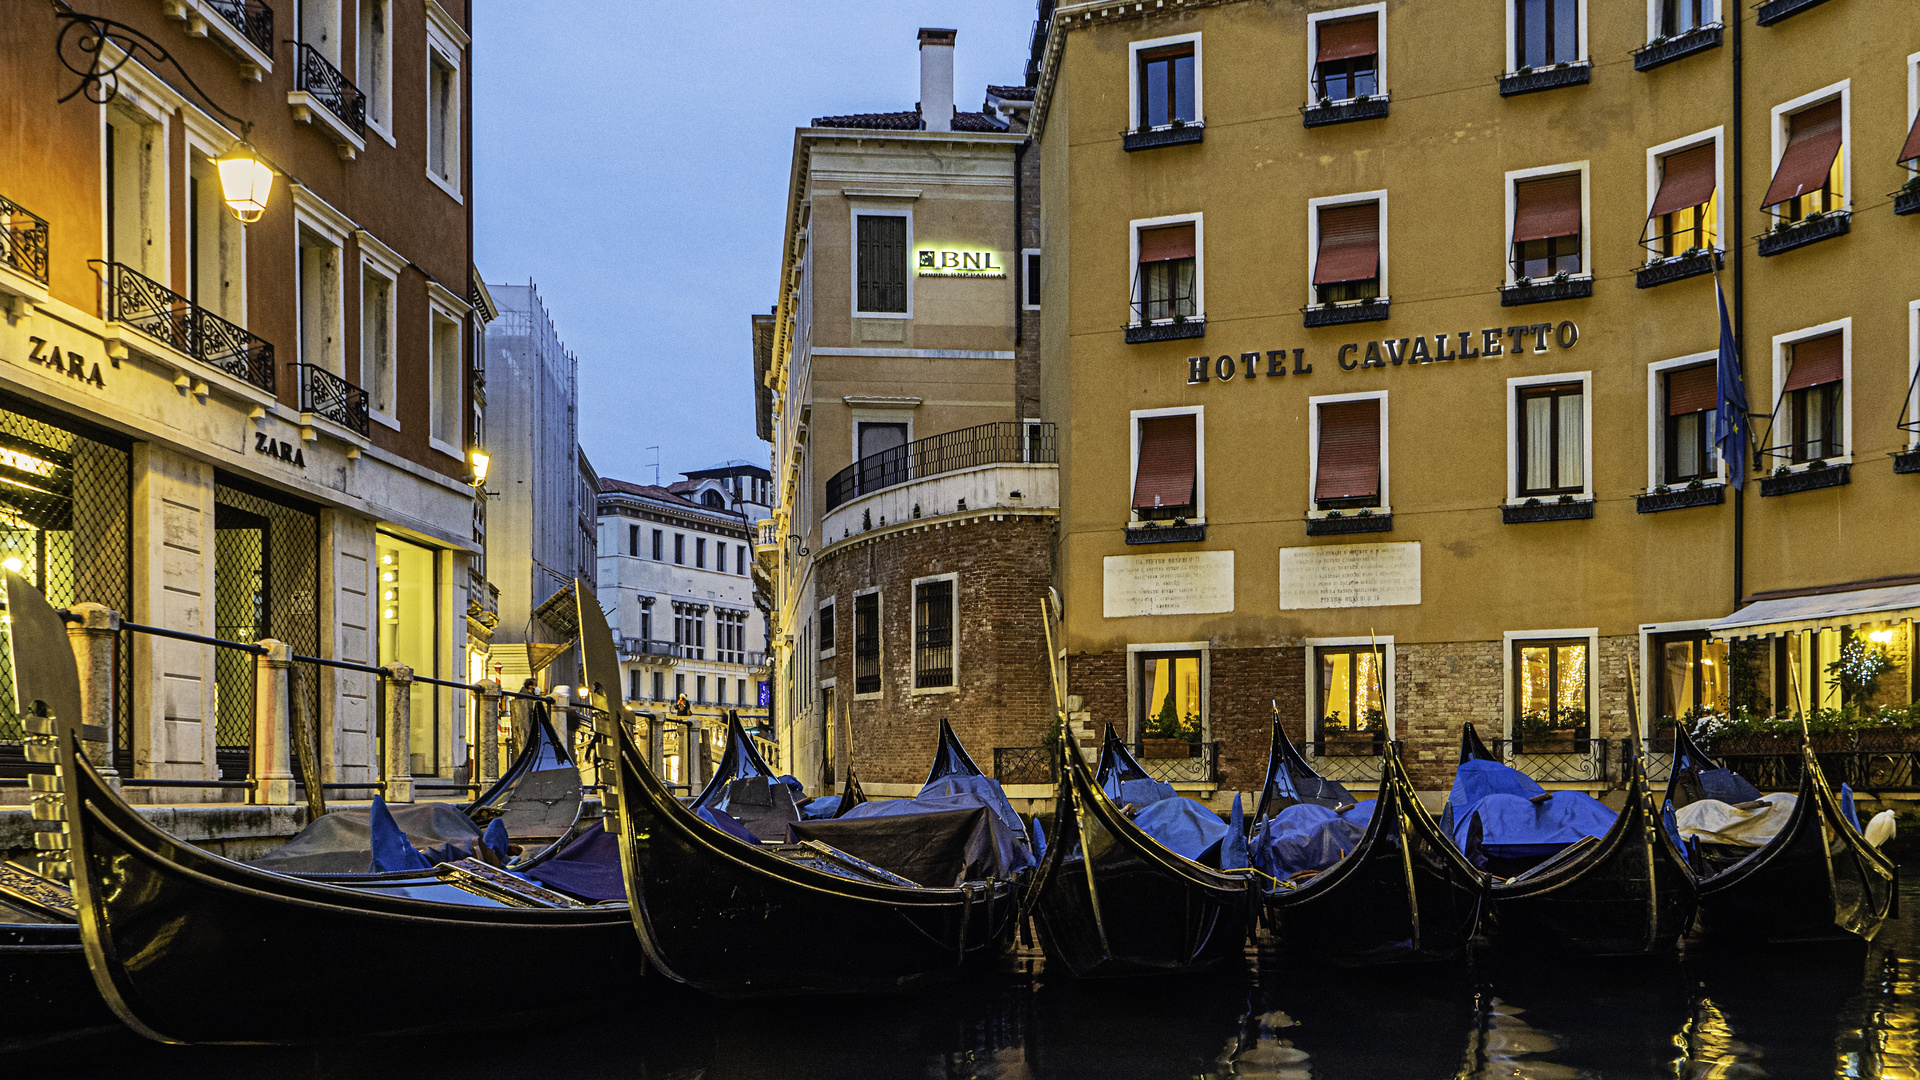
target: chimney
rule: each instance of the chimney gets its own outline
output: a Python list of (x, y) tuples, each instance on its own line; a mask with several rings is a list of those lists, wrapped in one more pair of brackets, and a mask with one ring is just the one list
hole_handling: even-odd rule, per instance
[(921, 28), (918, 33), (921, 73), (920, 109), (925, 131), (951, 131), (954, 108), (953, 73), (953, 49), (957, 31), (953, 29)]

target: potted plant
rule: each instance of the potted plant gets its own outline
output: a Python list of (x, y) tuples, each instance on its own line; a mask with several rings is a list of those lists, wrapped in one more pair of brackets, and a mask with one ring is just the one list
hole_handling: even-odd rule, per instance
[[(1150, 721), (1143, 732), (1142, 745), (1142, 757), (1148, 759), (1184, 759), (1191, 756), (1193, 739), (1188, 732), (1188, 721), (1180, 716), (1171, 694), (1163, 702), (1161, 709)], [(1197, 735), (1198, 717), (1191, 717), (1193, 732)]]
[(1532, 754), (1573, 753), (1578, 752), (1578, 742), (1587, 727), (1585, 709), (1562, 710), (1560, 723), (1556, 726), (1547, 713), (1533, 711), (1521, 712), (1516, 749)]

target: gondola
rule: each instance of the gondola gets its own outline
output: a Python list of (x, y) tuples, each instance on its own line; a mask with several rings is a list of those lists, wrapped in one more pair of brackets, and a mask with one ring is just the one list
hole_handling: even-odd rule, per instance
[[(1267, 879), (1261, 892), (1266, 921), (1280, 948), (1341, 965), (1359, 966), (1446, 960), (1464, 955), (1473, 941), (1486, 906), (1489, 880), (1466, 860), (1417, 798), (1394, 741), (1381, 743), (1381, 777), (1371, 818), (1353, 851), (1323, 871), (1296, 884)], [(1318, 774), (1301, 757), (1275, 716), (1268, 772), (1255, 822), (1269, 818), (1297, 802), (1337, 808), (1354, 802), (1343, 786)]]
[(896, 990), (952, 977), (976, 954), (994, 951), (1006, 939), (1016, 905), (1011, 882), (970, 882), (955, 888), (923, 887), (823, 844), (762, 844), (732, 836), (679, 803), (650, 768), (632, 736), (631, 717), (619, 698), (618, 662), (604, 616), (591, 599), (579, 605), (581, 635), (601, 751), (613, 759), (605, 765), (633, 924), (649, 962), (678, 982), (725, 997)]
[[(1625, 956), (1671, 954), (1695, 915), (1697, 880), (1654, 808), (1636, 738), (1623, 764), (1628, 780), (1623, 806), (1604, 835), (1575, 842), (1518, 875), (1495, 879), (1491, 891), (1492, 904), (1486, 935), (1496, 949), (1514, 956)], [(1492, 760), (1469, 727), (1463, 732), (1462, 755)]]
[[(1735, 942), (1791, 942), (1854, 937), (1871, 941), (1885, 920), (1897, 916), (1898, 868), (1847, 818), (1813, 755), (1803, 739), (1801, 777), (1794, 807), (1780, 831), (1760, 848), (1742, 848), (1711, 844), (1689, 845), (1689, 855), (1700, 878), (1697, 929), (1703, 937)], [(1720, 767), (1696, 745), (1684, 727), (1676, 727), (1674, 761), (1665, 800), (1674, 811), (1704, 798), (1700, 774)]]
[(943, 717), (940, 722), (939, 735), (933, 762), (924, 786), (933, 784), (950, 776), (984, 776), (983, 772), (973, 760), (953, 730), (948, 719)]
[(119, 1025), (93, 986), (80, 938), (71, 890), (20, 865), (0, 862), (0, 1051), (78, 1031)]
[[(1049, 965), (1082, 978), (1196, 972), (1240, 962), (1248, 932), (1252, 898), (1249, 873), (1214, 869), (1170, 850), (1138, 827), (1105, 792), (1069, 735), (1059, 749), (1059, 778), (1049, 846), (1025, 902)], [(1104, 771), (1128, 779), (1148, 776), (1109, 730), (1101, 759)]]
[[(42, 831), (56, 845), (64, 841), (85, 958), (99, 993), (122, 1022), (152, 1039), (185, 1043), (314, 1043), (475, 1022), (480, 1016), (547, 1007), (541, 998), (509, 991), (563, 985), (586, 972), (602, 973), (612, 985), (638, 986), (643, 967), (624, 904), (586, 906), (469, 859), (419, 872), (361, 876), (350, 886), (271, 873), (209, 854), (152, 826), (116, 795), (82, 753), (78, 677), (60, 618), (18, 573), (6, 575), (16, 681), (32, 760), (52, 759), (54, 792), (35, 809), (56, 812), (64, 832)], [(447, 965), (456, 963), (462, 985), (501, 990), (480, 1007), (468, 993), (449, 992)]]

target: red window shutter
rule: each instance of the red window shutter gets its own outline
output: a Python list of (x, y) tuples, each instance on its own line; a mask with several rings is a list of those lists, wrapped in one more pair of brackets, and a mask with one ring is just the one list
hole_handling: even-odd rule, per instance
[(1716, 364), (1709, 363), (1672, 372), (1667, 375), (1668, 414), (1674, 416), (1716, 409), (1718, 398)]
[(1376, 55), (1378, 50), (1377, 18), (1374, 14), (1358, 18), (1333, 22), (1321, 22), (1317, 28), (1317, 42), (1316, 63), (1326, 63), (1361, 56)]
[(1523, 181), (1516, 184), (1513, 240), (1517, 243), (1527, 241), (1578, 235), (1581, 230), (1581, 177), (1577, 172), (1535, 180)]
[(1715, 144), (1709, 143), (1672, 154), (1663, 159), (1662, 180), (1649, 215), (1655, 217), (1704, 204), (1712, 198), (1716, 187)]
[(1917, 115), (1901, 151), (1897, 162), (1902, 164), (1920, 159), (1920, 115)]
[(1840, 332), (1794, 343), (1792, 347), (1791, 363), (1784, 391), (1788, 392), (1841, 381), (1844, 373), (1842, 338)]
[(1773, 206), (1802, 194), (1822, 187), (1842, 146), (1841, 103), (1835, 100), (1805, 110), (1792, 117), (1790, 138), (1762, 204), (1763, 208)]
[(1195, 228), (1192, 223), (1178, 225), (1141, 230), (1139, 234), (1139, 262), (1143, 263), (1196, 257)]
[(1379, 272), (1379, 207), (1377, 203), (1369, 203), (1328, 207), (1319, 210), (1319, 250), (1312, 284), (1318, 285), (1376, 278)]
[(1136, 509), (1193, 505), (1195, 498), (1196, 462), (1197, 455), (1196, 417), (1190, 414), (1139, 420), (1139, 453), (1132, 506)]
[(1374, 496), (1379, 493), (1380, 412), (1378, 399), (1319, 405), (1319, 444), (1314, 498), (1318, 500)]

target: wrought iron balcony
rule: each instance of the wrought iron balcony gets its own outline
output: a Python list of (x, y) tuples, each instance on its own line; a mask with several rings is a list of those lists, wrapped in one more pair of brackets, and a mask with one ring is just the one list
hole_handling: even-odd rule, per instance
[(1302, 752), (1320, 775), (1342, 783), (1375, 784), (1380, 780), (1385, 739), (1363, 734), (1306, 741), (1300, 744)]
[(1910, 181), (1909, 185), (1893, 195), (1894, 202), (1893, 207), (1895, 215), (1902, 216), (1920, 212), (1920, 185)]
[(622, 638), (617, 642), (618, 651), (623, 658), (646, 657), (679, 658), (682, 653), (682, 647), (675, 643), (663, 640), (632, 638)]
[(1894, 470), (1895, 474), (1907, 474), (1920, 473), (1920, 448), (1915, 448), (1893, 454)]
[(1816, 468), (1808, 468), (1762, 477), (1760, 493), (1762, 497), (1776, 497), (1811, 490), (1850, 484), (1851, 464), (1839, 464)]
[(1756, 23), (1760, 26), (1768, 26), (1823, 3), (1826, 0), (1769, 0), (1757, 6)]
[(47, 222), (0, 195), (0, 261), (44, 285), (48, 283), (49, 228)]
[(1676, 488), (1670, 490), (1650, 492), (1636, 496), (1636, 511), (1641, 514), (1652, 513), (1684, 508), (1724, 504), (1726, 487), (1718, 483)]
[(1204, 140), (1204, 121), (1188, 121), (1152, 128), (1142, 128), (1123, 132), (1123, 150), (1130, 152), (1173, 145), (1198, 143)]
[(324, 56), (305, 42), (292, 42), (296, 47), (295, 87), (322, 105), (357, 136), (364, 138), (366, 130), (365, 113), (365, 95)]
[(1635, 280), (1636, 288), (1649, 288), (1696, 276), (1712, 273), (1723, 265), (1722, 253), (1716, 249), (1708, 249), (1660, 259), (1644, 265), (1636, 271)]
[(269, 393), (275, 392), (274, 346), (256, 335), (200, 307), (122, 263), (93, 262), (105, 270), (108, 296), (108, 319), (134, 329), (183, 354)]
[(1386, 320), (1390, 317), (1391, 298), (1380, 297), (1360, 301), (1311, 305), (1302, 308), (1304, 327), (1310, 328), (1314, 327)]
[(1387, 117), (1389, 113), (1389, 98), (1385, 93), (1363, 98), (1359, 98), (1338, 102), (1330, 101), (1302, 106), (1300, 110), (1304, 127), (1310, 128), (1349, 122)]
[(994, 464), (1034, 463), (1050, 464), (1059, 462), (1053, 423), (998, 422), (943, 433), (860, 459), (827, 479), (824, 511), (829, 512), (857, 497), (916, 480), (965, 469)]
[(1502, 287), (1500, 304), (1504, 307), (1519, 306), (1537, 303), (1591, 297), (1593, 293), (1593, 280), (1590, 275), (1565, 279), (1523, 280)]
[(1493, 756), (1538, 782), (1609, 782), (1609, 739), (1592, 737), (1580, 731), (1560, 731), (1486, 740)]
[(1721, 46), (1723, 25), (1711, 23), (1660, 41), (1655, 41), (1633, 52), (1635, 70), (1647, 71), (1687, 56)]
[(1150, 521), (1128, 523), (1124, 532), (1124, 542), (1129, 545), (1202, 542), (1206, 536), (1206, 523), (1189, 523), (1182, 520), (1164, 522)]
[(1149, 343), (1205, 337), (1206, 322), (1204, 316), (1195, 316), (1167, 322), (1137, 322), (1124, 327), (1124, 339), (1126, 344)]
[(300, 411), (321, 417), (365, 437), (370, 434), (369, 400), (365, 390), (318, 365), (306, 363), (295, 363), (287, 366), (295, 370), (300, 392)]
[(265, 53), (272, 54), (274, 16), (272, 9), (262, 0), (201, 0), (202, 4), (239, 32), (242, 37)]
[(1503, 75), (1499, 81), (1499, 93), (1503, 98), (1570, 86), (1590, 83), (1592, 68), (1591, 62), (1583, 61), (1576, 63), (1563, 63), (1552, 66), (1514, 72)]
[(1001, 784), (1048, 784), (1056, 782), (1057, 756), (1051, 748), (1044, 746), (1024, 746), (1020, 747), (995, 747), (993, 751), (994, 778)]
[(1220, 742), (1211, 741), (1190, 741), (1183, 739), (1147, 739), (1133, 741), (1129, 748), (1144, 770), (1154, 779), (1169, 783), (1209, 784), (1217, 781)]
[(1757, 254), (1763, 257), (1775, 255), (1827, 239), (1844, 235), (1850, 231), (1851, 212), (1845, 211), (1834, 211), (1791, 223), (1782, 222), (1757, 238)]
[(1567, 502), (1548, 502), (1530, 499), (1526, 505), (1506, 505), (1501, 508), (1503, 524), (1511, 524), (1590, 519), (1594, 516), (1594, 499), (1577, 499)]
[(1384, 532), (1390, 532), (1393, 528), (1393, 517), (1391, 513), (1361, 512), (1357, 513), (1307, 519), (1306, 532), (1308, 536), (1345, 535)]

